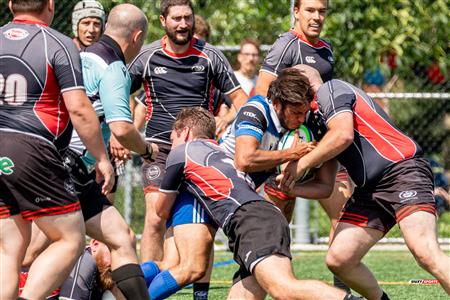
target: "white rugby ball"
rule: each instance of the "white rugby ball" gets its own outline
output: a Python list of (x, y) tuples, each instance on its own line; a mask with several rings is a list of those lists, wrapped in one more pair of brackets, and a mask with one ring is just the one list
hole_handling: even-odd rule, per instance
[[(314, 137), (310, 129), (305, 126), (306, 125), (301, 125), (298, 129), (287, 131), (282, 137), (278, 143), (278, 150), (287, 149), (291, 147), (294, 141), (295, 134), (299, 136), (299, 142), (309, 142), (314, 141)], [(307, 180), (311, 178), (310, 170), (306, 170), (302, 177), (298, 181), (298, 182)], [(278, 173), (281, 174), (287, 164), (285, 163), (278, 166), (277, 169)]]

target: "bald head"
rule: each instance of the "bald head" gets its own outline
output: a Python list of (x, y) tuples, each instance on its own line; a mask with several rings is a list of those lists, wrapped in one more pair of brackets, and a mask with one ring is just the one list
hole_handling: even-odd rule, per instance
[(147, 18), (143, 12), (137, 7), (131, 4), (121, 4), (116, 6), (111, 10), (107, 20), (107, 24), (105, 34), (121, 39), (128, 39), (132, 37), (134, 32), (138, 31), (142, 31), (144, 37), (146, 36), (148, 23)]
[(313, 88), (314, 92), (316, 92), (323, 83), (319, 72), (314, 68), (310, 66), (304, 64), (300, 64), (292, 67), (292, 68), (300, 70), (308, 79), (312, 88)]

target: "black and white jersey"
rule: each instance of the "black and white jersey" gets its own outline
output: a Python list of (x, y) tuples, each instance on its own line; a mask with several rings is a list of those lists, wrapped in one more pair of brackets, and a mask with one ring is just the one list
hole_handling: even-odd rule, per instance
[(70, 140), (72, 129), (68, 112), (65, 106), (61, 93), (67, 91), (77, 89), (84, 89), (81, 71), (80, 59), (78, 51), (72, 40), (68, 37), (47, 26), (46, 24), (15, 19), (10, 23), (0, 28), (0, 130), (22, 133), (42, 138), (52, 143), (59, 149), (66, 148)]
[(240, 87), (231, 66), (223, 54), (217, 49), (204, 41), (193, 38), (189, 48), (185, 53), (178, 54), (168, 51), (166, 47), (167, 36), (144, 47), (140, 53), (129, 66), (130, 73), (132, 80), (132, 92), (136, 91), (143, 84), (146, 96), (147, 116), (146, 138), (153, 141), (166, 143), (170, 144), (170, 134), (174, 120), (179, 112), (186, 107), (200, 106), (212, 112), (213, 104), (214, 88), (228, 95)]
[(283, 34), (275, 41), (265, 59), (260, 72), (267, 72), (273, 75), (277, 76), (286, 68), (292, 67), (299, 64), (306, 64), (318, 70), (324, 82), (332, 79), (334, 62), (332, 48), (328, 43), (321, 39), (316, 44), (312, 44), (293, 29)]
[(195, 140), (179, 146), (172, 150), (169, 154), (166, 165), (166, 173), (160, 187), (160, 191), (166, 193), (177, 192), (181, 188), (187, 187), (188, 191), (194, 195), (201, 202), (215, 222), (225, 231), (228, 222), (238, 208), (244, 204), (253, 201), (264, 201), (247, 183), (236, 170), (233, 158), (225, 153), (222, 148), (218, 146), (216, 141), (212, 140)]

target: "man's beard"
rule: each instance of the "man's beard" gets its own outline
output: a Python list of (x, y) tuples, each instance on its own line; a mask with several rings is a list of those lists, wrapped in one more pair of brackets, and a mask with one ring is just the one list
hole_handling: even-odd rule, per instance
[(175, 31), (170, 31), (166, 28), (165, 27), (166, 34), (171, 41), (176, 44), (181, 46), (185, 45), (191, 41), (193, 36), (193, 28), (190, 30), (188, 30), (188, 34), (186, 38), (178, 38), (177, 36), (177, 32)]

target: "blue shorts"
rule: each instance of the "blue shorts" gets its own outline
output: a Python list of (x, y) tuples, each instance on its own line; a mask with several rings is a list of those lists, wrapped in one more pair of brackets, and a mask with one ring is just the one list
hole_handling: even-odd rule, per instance
[(210, 217), (201, 204), (193, 195), (186, 191), (180, 191), (176, 199), (173, 207), (171, 216), (166, 222), (166, 227), (168, 228), (174, 226), (186, 224), (193, 224), (197, 223), (202, 224), (208, 224), (217, 227), (217, 226), (213, 219)]

